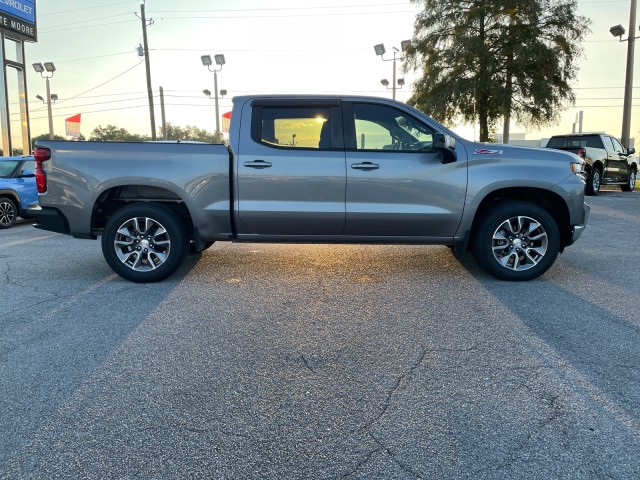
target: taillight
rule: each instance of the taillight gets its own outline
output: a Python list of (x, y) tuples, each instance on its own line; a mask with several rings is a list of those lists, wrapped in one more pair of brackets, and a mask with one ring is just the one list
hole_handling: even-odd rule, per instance
[(49, 148), (43, 147), (36, 147), (34, 150), (34, 157), (36, 164), (35, 176), (36, 180), (36, 184), (38, 193), (46, 193), (47, 189), (47, 178), (46, 173), (43, 168), (43, 163), (51, 158), (51, 152)]
[(577, 152), (576, 152), (578, 156), (582, 157), (584, 160), (586, 157), (586, 149), (582, 148), (578, 148)]

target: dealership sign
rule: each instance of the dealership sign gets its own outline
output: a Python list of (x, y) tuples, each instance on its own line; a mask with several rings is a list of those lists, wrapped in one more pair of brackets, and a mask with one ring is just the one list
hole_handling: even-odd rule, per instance
[(20, 39), (27, 41), (37, 41), (35, 0), (0, 0), (0, 28), (4, 31), (5, 35), (17, 34)]

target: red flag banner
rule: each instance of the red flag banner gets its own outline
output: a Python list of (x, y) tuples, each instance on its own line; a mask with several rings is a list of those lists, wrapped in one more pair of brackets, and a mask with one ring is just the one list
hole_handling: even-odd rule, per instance
[(230, 111), (225, 113), (222, 116), (222, 132), (228, 133), (230, 129), (231, 114), (232, 112)]
[(81, 113), (73, 116), (66, 119), (65, 122), (66, 132), (66, 136), (74, 137), (76, 138), (80, 137)]

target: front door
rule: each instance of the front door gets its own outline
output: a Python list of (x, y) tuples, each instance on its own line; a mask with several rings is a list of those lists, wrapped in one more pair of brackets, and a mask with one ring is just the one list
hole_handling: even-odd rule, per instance
[(465, 199), (467, 180), (467, 161), (462, 153), (455, 162), (443, 163), (443, 152), (433, 148), (435, 131), (409, 114), (390, 106), (362, 103), (345, 105), (345, 125), (349, 124), (352, 128), (345, 128), (347, 150), (346, 235), (360, 235), (390, 237), (417, 237), (436, 240), (449, 239), (454, 236), (461, 220)]

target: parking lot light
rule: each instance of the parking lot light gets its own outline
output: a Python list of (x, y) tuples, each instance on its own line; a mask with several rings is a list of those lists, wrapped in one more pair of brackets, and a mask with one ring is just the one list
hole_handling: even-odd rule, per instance
[[(32, 65), (35, 71), (41, 75), (46, 81), (46, 95), (48, 111), (49, 131), (49, 139), (53, 141), (54, 133), (53, 129), (52, 108), (52, 100), (57, 100), (58, 96), (54, 94), (55, 98), (51, 95), (50, 90), (50, 84), (49, 79), (52, 78), (56, 68), (53, 62), (44, 62), (44, 67), (42, 63), (33, 63)], [(36, 96), (36, 98), (41, 98), (43, 97)]]

